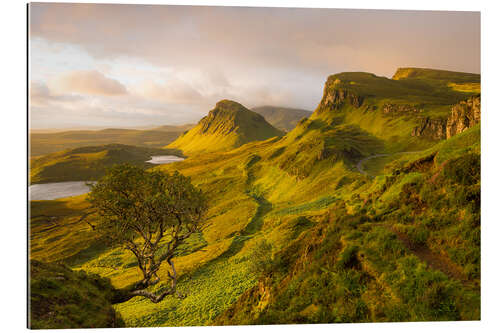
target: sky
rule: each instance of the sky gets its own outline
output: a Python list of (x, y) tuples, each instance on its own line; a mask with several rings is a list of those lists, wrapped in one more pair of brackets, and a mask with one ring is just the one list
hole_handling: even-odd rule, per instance
[(265, 105), (273, 105), (314, 110), (321, 99), (324, 83), (329, 75), (349, 71), (363, 71), (390, 78), (398, 67), (423, 67), (475, 73), (480, 73), (480, 12), (407, 11), (186, 6), (30, 3), (30, 128), (35, 129), (113, 127), (139, 127), (195, 123), (222, 99), (232, 99), (250, 108)]

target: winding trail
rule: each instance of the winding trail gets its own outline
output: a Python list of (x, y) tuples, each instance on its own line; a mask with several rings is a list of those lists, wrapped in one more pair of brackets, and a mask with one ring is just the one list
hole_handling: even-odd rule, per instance
[(422, 150), (418, 151), (413, 151), (399, 152), (391, 154), (377, 154), (366, 157), (358, 161), (356, 165), (356, 167), (361, 174), (366, 175), (373, 178), (374, 176), (369, 175), (364, 169), (363, 167), (364, 163), (372, 159), (382, 157), (392, 156), (397, 155), (414, 154), (423, 152), (426, 150)]

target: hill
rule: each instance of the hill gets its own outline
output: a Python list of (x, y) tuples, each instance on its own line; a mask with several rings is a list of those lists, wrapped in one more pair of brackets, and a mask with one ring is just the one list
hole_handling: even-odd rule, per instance
[(87, 274), (82, 271), (76, 272), (63, 265), (57, 264), (49, 264), (37, 261), (30, 260), (30, 302), (29, 325), (30, 329), (58, 329), (123, 327), (124, 323), (121, 317), (116, 313), (111, 304), (111, 298), (113, 289), (108, 279), (103, 279), (97, 275)]
[(66, 181), (81, 181), (96, 180), (104, 174), (106, 168), (118, 163), (130, 163), (147, 167), (151, 167), (152, 165), (144, 162), (154, 155), (168, 155), (183, 156), (178, 150), (170, 149), (151, 148), (130, 146), (117, 144), (108, 144), (110, 145), (82, 147), (49, 154), (39, 157), (30, 158), (30, 180), (32, 184), (39, 183), (57, 182)]
[(88, 146), (111, 144), (119, 144), (159, 148), (163, 147), (176, 139), (181, 134), (193, 125), (170, 126), (169, 125), (147, 130), (127, 129), (112, 129), (114, 128), (99, 130), (77, 130), (42, 133), (34, 131), (30, 133), (30, 156), (39, 156), (67, 149)]
[[(249, 143), (228, 151), (197, 155), (178, 163), (154, 167), (165, 172), (179, 171), (207, 194), (210, 204), (203, 232), (191, 240), (174, 259), (179, 277), (178, 288), (187, 297), (182, 300), (168, 298), (157, 305), (138, 297), (116, 306), (127, 326), (217, 325), (344, 322), (378, 322), (480, 319), (480, 232), (480, 98), (476, 92), (456, 91), (450, 82), (469, 82), (458, 73), (439, 81), (427, 78), (394, 80), (367, 73), (341, 73), (328, 77), (321, 100), (311, 118), (300, 121), (287, 135)], [(89, 211), (82, 196), (63, 200), (32, 202), (38, 216), (32, 216), (35, 259), (63, 260), (72, 267), (109, 278), (115, 288), (127, 285), (141, 277), (133, 256), (124, 250), (88, 242), (93, 231), (77, 217)], [(432, 124), (438, 118), (450, 123), (450, 136), (414, 135), (413, 131), (427, 117)], [(423, 131), (438, 133), (439, 127), (429, 125)]]
[(275, 128), (266, 121), (264, 117), (246, 108), (242, 105), (236, 102), (228, 100), (222, 100), (217, 103), (214, 109), (210, 111), (208, 115), (201, 119), (199, 123), (193, 128), (182, 135), (172, 143), (167, 146), (167, 148), (173, 148), (182, 150), (186, 154), (191, 155), (201, 153), (230, 150), (252, 141), (266, 140), (272, 137), (284, 135), (283, 133)]
[(301, 109), (288, 108), (273, 106), (261, 106), (250, 109), (253, 111), (261, 115), (272, 125), (278, 129), (286, 132), (291, 131), (302, 118), (308, 118), (313, 112)]
[(181, 132), (181, 133), (186, 131), (189, 130), (195, 126), (195, 124), (186, 124), (184, 125), (165, 125), (157, 127), (152, 128), (152, 130), (162, 131), (171, 132)]

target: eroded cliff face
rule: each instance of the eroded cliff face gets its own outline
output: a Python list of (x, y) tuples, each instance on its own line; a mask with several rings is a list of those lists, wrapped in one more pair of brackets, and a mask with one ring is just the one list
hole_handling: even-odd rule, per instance
[(434, 140), (438, 140), (447, 139), (468, 129), (480, 123), (480, 96), (475, 96), (452, 106), (451, 108), (451, 112), (447, 119), (425, 117), (421, 119), (420, 124), (414, 128), (411, 135), (413, 136), (422, 137)]
[(480, 123), (480, 96), (472, 97), (453, 106), (451, 110), (451, 114), (447, 120), (446, 129), (446, 138), (449, 138), (457, 134), (461, 133), (467, 129), (475, 125)]
[(413, 105), (405, 104), (397, 104), (387, 103), (383, 105), (382, 109), (384, 114), (391, 114), (398, 115), (412, 113), (420, 113), (424, 110)]
[(411, 135), (414, 136), (427, 138), (433, 140), (441, 140), (446, 138), (446, 119), (433, 119), (429, 117), (423, 117), (419, 125), (413, 129)]
[(349, 84), (339, 79), (331, 80), (329, 79), (326, 84), (324, 90), (323, 97), (320, 103), (320, 111), (329, 110), (337, 110), (341, 108), (345, 103), (347, 103), (357, 108), (361, 106), (363, 103), (364, 98), (349, 88)]

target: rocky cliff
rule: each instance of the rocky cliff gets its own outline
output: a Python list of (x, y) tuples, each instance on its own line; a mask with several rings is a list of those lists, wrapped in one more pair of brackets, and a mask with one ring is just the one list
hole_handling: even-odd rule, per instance
[(345, 103), (349, 104), (357, 108), (363, 104), (364, 97), (354, 91), (354, 89), (349, 89), (349, 83), (342, 80), (338, 78), (330, 77), (327, 81), (324, 88), (323, 97), (320, 103), (320, 110), (337, 110), (341, 108)]
[(468, 129), (480, 123), (480, 96), (475, 96), (452, 106), (451, 108), (451, 112), (447, 119), (426, 117), (422, 118), (419, 125), (412, 130), (412, 136), (423, 137), (434, 140), (438, 140), (447, 139)]
[(446, 138), (449, 138), (457, 134), (461, 133), (467, 129), (479, 123), (480, 123), (480, 96), (476, 96), (468, 99), (457, 104), (452, 107), (450, 116), (447, 121), (446, 128)]
[(433, 140), (441, 140), (446, 138), (446, 119), (425, 117), (421, 119), (420, 124), (413, 129), (411, 135), (413, 136), (422, 137)]

